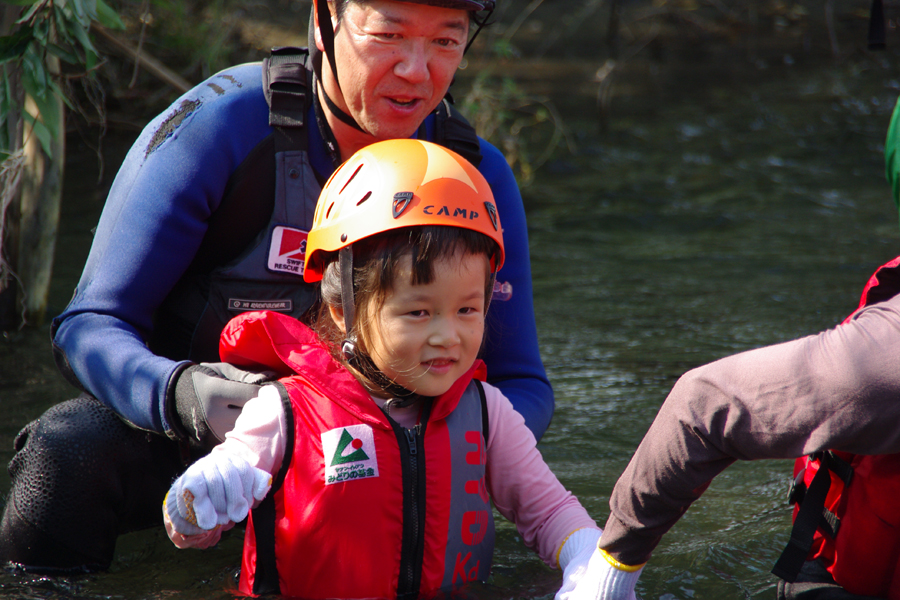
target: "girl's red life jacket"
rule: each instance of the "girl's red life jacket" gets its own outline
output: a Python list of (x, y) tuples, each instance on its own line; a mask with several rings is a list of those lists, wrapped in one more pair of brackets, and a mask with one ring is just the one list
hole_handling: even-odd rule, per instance
[(483, 433), (486, 427), (483, 392), (474, 378), (484, 378), (486, 371), (480, 360), (444, 394), (432, 400), (423, 411), (420, 430), (406, 430), (387, 418), (356, 379), (331, 356), (312, 331), (292, 318), (276, 313), (246, 313), (228, 325), (220, 350), (223, 359), (246, 367), (264, 367), (288, 375), (279, 380), (292, 439), (283, 465), (266, 500), (252, 512), (246, 534), (239, 590), (247, 594), (277, 592), (284, 596), (308, 598), (412, 598), (458, 588), (471, 581), (487, 579), (490, 569), (494, 539), (493, 518), (485, 484), (486, 449)]

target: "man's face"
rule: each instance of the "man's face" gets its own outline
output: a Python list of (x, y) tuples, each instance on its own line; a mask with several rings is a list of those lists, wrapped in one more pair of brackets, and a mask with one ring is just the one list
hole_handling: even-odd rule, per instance
[[(335, 58), (341, 90), (337, 89), (331, 77), (323, 76), (327, 92), (334, 102), (354, 118), (364, 130), (379, 140), (410, 137), (425, 118), (443, 98), (462, 59), (468, 35), (469, 15), (467, 11), (389, 0), (368, 0), (348, 3), (340, 24), (335, 33)], [(340, 144), (342, 135), (350, 133), (334, 127)], [(323, 71), (329, 70), (328, 61), (323, 60)]]

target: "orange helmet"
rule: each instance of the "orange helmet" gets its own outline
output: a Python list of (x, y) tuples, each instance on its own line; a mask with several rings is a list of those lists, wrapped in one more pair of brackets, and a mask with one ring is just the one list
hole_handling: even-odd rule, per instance
[(336, 252), (360, 240), (383, 232), (406, 227), (438, 225), (465, 228), (482, 233), (495, 241), (499, 249), (491, 261), (493, 272), (499, 270), (504, 261), (502, 230), (490, 186), (482, 175), (473, 165), (456, 153), (434, 143), (411, 139), (397, 139), (374, 143), (357, 152), (334, 172), (320, 194), (306, 248), (304, 278), (306, 282), (316, 282), (322, 279), (326, 253)]

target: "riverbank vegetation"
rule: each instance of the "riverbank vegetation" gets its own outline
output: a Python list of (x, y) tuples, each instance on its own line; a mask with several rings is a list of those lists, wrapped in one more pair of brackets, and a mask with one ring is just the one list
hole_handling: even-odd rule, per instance
[[(586, 125), (603, 133), (622, 110), (651, 112), (664, 96), (660, 90), (693, 85), (684, 78), (685, 67), (702, 60), (727, 79), (735, 62), (755, 64), (762, 78), (768, 65), (791, 65), (815, 61), (846, 61), (867, 51), (871, 0), (531, 0), (500, 0), (491, 22), (472, 47), (452, 89), (456, 101), (481, 134), (502, 149), (523, 185), (553, 156), (578, 154), (578, 134)], [(9, 135), (0, 143), (5, 176), (16, 177), (17, 140), (38, 140), (45, 155), (52, 154), (53, 129), (69, 132), (95, 153), (101, 181), (106, 178), (104, 142), (109, 131), (133, 135), (188, 88), (225, 67), (242, 62), (261, 60), (272, 46), (306, 45), (310, 4), (308, 0), (106, 0), (17, 0), (4, 4), (5, 16), (0, 58), (13, 79), (21, 72), (43, 85), (47, 94), (31, 94), (44, 118), (25, 120), (26, 127), (10, 128), (25, 101), (5, 92), (0, 121)], [(44, 319), (41, 301), (27, 309), (26, 284), (8, 300), (21, 275), (11, 266), (27, 254), (43, 266), (53, 261), (29, 250), (34, 244), (0, 219), (0, 289), (7, 311), (0, 307), (0, 330)], [(79, 25), (75, 29), (56, 16), (40, 28), (41, 48), (26, 61), (14, 62), (23, 42), (22, 29), (41, 14), (64, 14), (67, 10)], [(898, 0), (885, 0), (883, 17), (889, 50), (897, 45)], [(26, 211), (10, 197), (0, 212), (6, 223), (17, 222)], [(51, 117), (50, 99), (64, 97), (69, 118)], [(39, 218), (45, 229), (54, 234), (53, 215)], [(576, 125), (565, 115), (581, 115)], [(60, 33), (64, 44), (49, 40)], [(65, 153), (60, 142), (55, 153)], [(2, 185), (8, 193), (16, 186)]]

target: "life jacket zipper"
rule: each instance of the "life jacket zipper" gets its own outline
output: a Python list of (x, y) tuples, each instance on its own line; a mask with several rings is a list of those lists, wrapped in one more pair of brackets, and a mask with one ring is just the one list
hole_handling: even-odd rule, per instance
[(424, 456), (421, 451), (424, 437), (424, 430), (430, 408), (427, 408), (423, 422), (410, 429), (402, 427), (389, 417), (390, 422), (398, 440), (403, 476), (404, 510), (403, 523), (403, 532), (397, 595), (398, 600), (413, 600), (418, 597), (421, 583), (421, 573), (424, 556), (424, 528), (423, 524), (425, 513), (424, 499), (425, 495), (421, 488), (424, 483)]
[[(409, 470), (411, 479), (410, 492), (410, 518), (412, 530), (411, 540), (415, 540), (417, 548), (419, 544), (419, 529), (418, 484), (418, 466), (417, 445), (416, 440), (418, 425), (415, 429), (405, 429), (405, 433), (408, 445), (409, 461)], [(415, 586), (416, 574), (416, 560), (409, 560), (407, 564), (406, 583), (411, 591)]]

